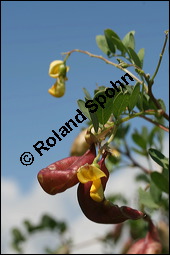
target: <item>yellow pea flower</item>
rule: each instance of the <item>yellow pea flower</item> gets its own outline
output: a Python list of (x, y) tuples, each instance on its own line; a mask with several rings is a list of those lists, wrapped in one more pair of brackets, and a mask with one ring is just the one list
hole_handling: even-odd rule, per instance
[(90, 196), (93, 200), (97, 202), (101, 202), (103, 200), (104, 196), (103, 192), (103, 188), (100, 177), (106, 177), (105, 173), (99, 169), (99, 166), (95, 164), (89, 165), (90, 164), (85, 164), (85, 165), (79, 168), (77, 173), (77, 177), (80, 182), (84, 184), (90, 181), (92, 181), (92, 185), (90, 191)]
[(61, 60), (56, 60), (52, 62), (51, 63), (49, 69), (49, 76), (53, 78), (57, 78), (61, 76), (66, 80), (67, 80), (66, 75), (66, 74), (69, 70), (69, 67), (67, 66), (65, 66), (64, 62)]
[(52, 96), (57, 97), (62, 97), (64, 95), (65, 91), (65, 83), (64, 81), (60, 81), (58, 78), (57, 81), (55, 83), (48, 91)]
[(111, 155), (117, 158), (121, 157), (120, 156), (120, 153), (117, 149), (113, 148), (111, 150)]

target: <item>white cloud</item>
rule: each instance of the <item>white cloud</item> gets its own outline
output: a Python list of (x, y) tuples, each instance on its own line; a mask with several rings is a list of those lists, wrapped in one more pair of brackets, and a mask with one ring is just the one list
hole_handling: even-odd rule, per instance
[[(56, 196), (50, 196), (43, 191), (37, 183), (34, 184), (32, 189), (29, 193), (22, 195), (18, 185), (15, 181), (2, 178), (2, 245), (3, 243), (2, 252), (5, 254), (10, 254), (14, 252), (9, 245), (11, 238), (10, 229), (15, 226), (21, 228), (23, 220), (27, 218), (36, 224), (43, 213), (47, 213), (59, 220), (65, 220), (68, 222), (71, 236), (76, 244), (75, 249), (73, 246), (72, 254), (88, 254), (94, 253), (102, 254), (102, 247), (100, 243), (95, 241), (96, 236), (100, 237), (111, 228), (111, 225), (97, 224), (88, 220), (83, 214), (78, 204), (76, 196), (77, 192), (77, 186), (67, 191)], [(55, 249), (56, 237), (47, 232), (42, 234), (37, 233), (32, 236), (24, 246), (24, 253), (34, 254), (43, 253), (43, 246), (50, 246)], [(126, 177), (119, 175), (117, 175), (109, 180), (107, 193), (114, 192), (119, 192), (123, 190), (127, 193), (130, 192), (130, 196), (134, 196), (132, 194), (134, 189), (132, 177), (133, 177), (133, 171), (127, 168), (126, 173)], [(91, 241), (89, 247), (85, 242), (93, 239), (95, 244)]]
[[(37, 182), (34, 183), (32, 189), (27, 194), (22, 194), (18, 183), (12, 179), (2, 178), (2, 236), (2, 254), (13, 254), (14, 252), (10, 246), (11, 236), (10, 231), (12, 227), (21, 227), (23, 220), (28, 219), (36, 224), (43, 214), (47, 213), (59, 220), (67, 220), (70, 230), (70, 234), (77, 246), (73, 247), (72, 254), (90, 254), (95, 253), (102, 254), (102, 248), (100, 243), (94, 241), (93, 245), (88, 245), (86, 241), (95, 239), (97, 236), (101, 236), (113, 226), (111, 225), (107, 225), (97, 224), (90, 221), (83, 215), (79, 207), (76, 196), (77, 194), (77, 187), (72, 188), (63, 193), (59, 194), (55, 196), (51, 196), (45, 193), (38, 184)], [(129, 201), (128, 205), (134, 208), (138, 208), (137, 196), (135, 195), (139, 184), (134, 182), (134, 177), (138, 171), (136, 168), (132, 169), (128, 168), (125, 170), (120, 170), (117, 174), (115, 173), (109, 180), (107, 185), (106, 194), (122, 192)], [(34, 254), (43, 254), (43, 246), (51, 246), (53, 249), (57, 243), (56, 237), (52, 234), (47, 232), (42, 234), (38, 233), (31, 237), (24, 246), (25, 253)], [(165, 155), (168, 155), (168, 140), (166, 140), (164, 150)], [(144, 163), (140, 158), (138, 162)]]

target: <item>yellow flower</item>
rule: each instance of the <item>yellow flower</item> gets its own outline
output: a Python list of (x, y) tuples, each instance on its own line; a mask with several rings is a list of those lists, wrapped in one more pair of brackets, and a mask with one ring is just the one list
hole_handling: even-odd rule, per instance
[(67, 80), (66, 75), (66, 74), (69, 70), (69, 67), (67, 66), (65, 66), (64, 62), (61, 60), (56, 60), (52, 62), (51, 63), (49, 69), (49, 76), (53, 78), (57, 78), (61, 76), (66, 80)]
[(121, 157), (120, 156), (120, 153), (117, 149), (113, 148), (111, 150), (111, 155), (117, 158)]
[(85, 165), (79, 168), (77, 173), (77, 177), (81, 183), (85, 184), (86, 183), (90, 181), (92, 181), (92, 185), (90, 191), (90, 196), (93, 200), (97, 202), (101, 202), (103, 200), (104, 196), (103, 192), (103, 188), (100, 177), (101, 178), (104, 177), (106, 177), (105, 173), (98, 168), (95, 164), (89, 165), (90, 164), (85, 164)]
[(60, 79), (57, 79), (57, 81), (55, 83), (48, 91), (52, 96), (57, 97), (62, 97), (64, 95), (65, 91), (65, 83), (64, 81), (60, 81)]

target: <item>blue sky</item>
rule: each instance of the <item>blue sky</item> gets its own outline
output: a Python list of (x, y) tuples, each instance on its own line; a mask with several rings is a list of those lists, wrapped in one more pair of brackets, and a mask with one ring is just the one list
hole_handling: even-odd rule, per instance
[[(144, 70), (152, 75), (155, 69), (164, 40), (164, 31), (168, 29), (168, 1), (138, 1), (134, 2), (130, 1), (103, 1), (99, 2), (91, 1), (78, 2), (74, 1), (1, 1), (2, 5), (2, 94), (2, 168), (4, 203), (4, 215), (9, 220), (4, 220), (4, 228), (3, 237), (5, 242), (9, 239), (9, 230), (12, 225), (18, 224), (26, 217), (35, 219), (46, 209), (52, 210), (50, 212), (61, 217), (68, 212), (70, 217), (70, 204), (72, 209), (72, 215), (79, 220), (74, 226), (78, 231), (77, 237), (84, 237), (84, 233), (79, 233), (84, 229), (80, 228), (80, 223), (84, 222), (84, 227), (92, 227), (92, 230), (96, 231), (86, 218), (81, 213), (76, 200), (75, 190), (59, 196), (55, 200), (43, 192), (37, 180), (38, 171), (50, 164), (69, 155), (71, 144), (81, 129), (85, 126), (85, 122), (74, 128), (74, 130), (48, 151), (44, 151), (42, 158), (34, 149), (32, 145), (40, 140), (45, 141), (52, 134), (51, 129), (57, 131), (67, 121), (75, 116), (78, 108), (76, 101), (84, 98), (82, 87), (86, 87), (92, 94), (96, 84), (110, 86), (110, 80), (114, 82), (124, 75), (121, 71), (107, 65), (101, 61), (79, 53), (72, 54), (67, 63), (70, 67), (65, 96), (61, 98), (53, 98), (47, 91), (55, 81), (48, 74), (49, 65), (52, 60), (62, 59), (61, 53), (75, 49), (82, 49), (100, 55), (104, 55), (97, 46), (95, 40), (96, 35), (103, 34), (104, 30), (108, 28), (113, 29), (122, 39), (129, 30), (135, 30), (136, 46), (137, 51), (141, 48), (145, 48), (146, 53), (144, 65)], [(168, 53), (166, 49), (159, 72), (156, 78), (153, 90), (156, 97), (164, 99), (167, 107), (169, 103), (168, 78)], [(20, 163), (20, 157), (23, 152), (32, 152), (35, 160), (31, 166), (25, 166)], [(132, 131), (135, 126), (140, 129), (141, 125), (153, 126), (141, 119), (134, 119), (132, 123)], [(118, 189), (124, 187), (127, 183), (131, 183), (131, 179), (127, 180), (122, 178), (120, 185), (112, 185)], [(4, 243), (4, 252), (9, 253), (8, 244)], [(32, 253), (40, 250), (37, 244), (37, 250), (32, 248)], [(127, 187), (127, 193), (132, 186)], [(79, 213), (84, 218), (78, 218)], [(93, 250), (89, 250), (90, 255)], [(120, 179), (115, 181), (119, 183)], [(30, 247), (27, 252), (31, 251)]]
[[(37, 172), (47, 165), (61, 158), (68, 156), (71, 144), (77, 134), (85, 124), (81, 124), (54, 147), (45, 152), (41, 158), (32, 145), (41, 140), (45, 141), (51, 134), (51, 129), (57, 130), (67, 121), (75, 116), (78, 107), (76, 101), (84, 96), (81, 88), (85, 87), (92, 93), (96, 84), (109, 86), (109, 80), (116, 81), (123, 73), (97, 59), (93, 59), (80, 53), (74, 53), (69, 59), (67, 63), (70, 67), (65, 96), (58, 99), (49, 95), (47, 91), (55, 81), (47, 75), (50, 62), (57, 59), (62, 59), (61, 53), (77, 48), (78, 49), (87, 50), (95, 54), (104, 55), (98, 48), (95, 41), (95, 36), (103, 33), (104, 29), (110, 28), (117, 32), (122, 39), (129, 30), (136, 30), (136, 46), (137, 50), (144, 47), (146, 51), (144, 70), (152, 74), (157, 63), (164, 39), (164, 32), (168, 27), (168, 2), (164, 1), (152, 2), (139, 1), (131, 2), (104, 1), (100, 2), (50, 1), (2, 1), (2, 175), (16, 180), (24, 191), (30, 188), (32, 183), (36, 178)], [(157, 97), (163, 98), (168, 105), (167, 85), (168, 81), (168, 55), (166, 50), (159, 73), (155, 81), (154, 90)], [(21, 154), (26, 151), (32, 152), (35, 160), (31, 166), (23, 166), (19, 160)], [(139, 123), (148, 124), (140, 121)]]

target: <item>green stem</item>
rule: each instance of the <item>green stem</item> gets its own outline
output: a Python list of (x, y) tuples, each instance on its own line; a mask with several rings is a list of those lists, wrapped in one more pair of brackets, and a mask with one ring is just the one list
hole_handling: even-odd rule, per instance
[(152, 92), (152, 86), (151, 83), (148, 87), (148, 95), (149, 95), (151, 99), (154, 103), (157, 108), (158, 109), (162, 110), (162, 114), (166, 120), (167, 119), (169, 122), (169, 116), (162, 108), (159, 102), (154, 96)]
[(70, 55), (71, 54), (67, 54), (63, 61), (65, 63), (69, 57)]
[(123, 119), (119, 120), (119, 123), (122, 123), (127, 121), (133, 118), (138, 117), (144, 114), (153, 115), (155, 115), (155, 111), (150, 111), (146, 113), (147, 112), (141, 111), (143, 112), (134, 113), (128, 116), (129, 117), (121, 118)]
[(101, 151), (99, 149), (98, 154), (93, 161), (93, 164), (97, 164), (98, 161), (101, 155)]
[(144, 112), (140, 112), (132, 114), (127, 117), (123, 118), (120, 120), (119, 119), (119, 124), (120, 124), (129, 120), (136, 117), (140, 117), (145, 119), (155, 125), (167, 132), (169, 132), (169, 129), (161, 124), (145, 116), (145, 114), (150, 115), (155, 115), (155, 111), (146, 111)]
[(112, 141), (114, 138), (117, 131), (119, 125), (114, 125), (113, 129), (112, 134), (106, 143), (106, 145), (109, 145)]
[(151, 84), (153, 84), (155, 76), (157, 75), (159, 69), (163, 56), (166, 46), (168, 38), (168, 31), (165, 31), (165, 39), (164, 43), (160, 56), (156, 69), (151, 79), (150, 80)]

